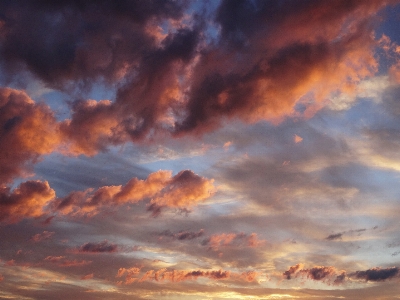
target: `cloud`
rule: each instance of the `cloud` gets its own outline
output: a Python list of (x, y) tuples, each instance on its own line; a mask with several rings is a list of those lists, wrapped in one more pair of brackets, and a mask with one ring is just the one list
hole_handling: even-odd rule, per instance
[(117, 137), (118, 123), (112, 103), (108, 100), (97, 101), (93, 100), (89, 100), (85, 101), (78, 101), (73, 104), (72, 109), (72, 118), (61, 122), (60, 127), (61, 135), (66, 144), (66, 148), (64, 151), (69, 154), (76, 154), (74, 155), (84, 154), (92, 156), (103, 150), (103, 151), (110, 145), (126, 142), (126, 138), (121, 137)]
[(7, 187), (0, 187), (0, 221), (12, 223), (16, 222), (24, 218), (35, 218), (43, 216), (46, 213), (44, 209), (55, 197), (55, 191), (51, 189), (47, 181), (28, 181), (22, 183), (12, 191)]
[(354, 273), (349, 274), (349, 278), (350, 277), (357, 279), (362, 279), (366, 281), (383, 281), (397, 277), (398, 277), (399, 273), (399, 268), (397, 267), (392, 267), (383, 269), (378, 267), (379, 268), (374, 268), (363, 271), (357, 271)]
[(35, 242), (38, 242), (49, 239), (55, 234), (55, 232), (43, 231), (43, 233), (37, 234), (36, 234), (33, 236), (32, 236), (31, 240)]
[(288, 270), (283, 273), (283, 276), (288, 280), (294, 277), (305, 277), (312, 280), (319, 281), (331, 281), (334, 277), (334, 284), (339, 284), (343, 282), (345, 278), (345, 272), (342, 271), (338, 276), (337, 274), (337, 269), (331, 266), (316, 266), (309, 269), (304, 269), (304, 264), (298, 264), (294, 266), (291, 266)]
[(299, 143), (303, 141), (303, 138), (297, 135), (294, 135), (294, 141), (295, 143)]
[[(216, 189), (213, 184), (213, 180), (202, 177), (189, 170), (184, 170), (173, 176), (171, 171), (160, 171), (152, 173), (144, 181), (134, 177), (125, 186), (103, 186), (96, 190), (90, 189), (72, 192), (65, 197), (56, 199), (55, 191), (51, 189), (47, 181), (29, 181), (21, 183), (17, 188), (12, 191), (7, 187), (0, 187), (0, 206), (2, 210), (0, 214), (0, 221), (16, 222), (23, 218), (40, 217), (50, 212), (58, 212), (65, 215), (83, 215), (92, 216), (97, 214), (104, 208), (109, 208), (127, 203), (131, 204), (150, 199), (149, 210), (156, 206), (159, 212), (164, 207), (170, 207), (184, 209), (190, 207), (207, 199), (213, 195)], [(35, 238), (40, 240), (40, 235)]]
[(338, 233), (336, 234), (332, 234), (325, 238), (328, 240), (334, 240), (341, 239), (343, 234), (342, 233)]
[(187, 107), (187, 117), (182, 121), (176, 123), (176, 133), (207, 131), (218, 126), (221, 118), (238, 117), (246, 121), (254, 121), (264, 119), (275, 121), (285, 116), (299, 114), (296, 105), (302, 106), (304, 110), (301, 114), (308, 117), (324, 105), (324, 100), (333, 93), (352, 93), (354, 87), (361, 79), (373, 74), (378, 70), (373, 50), (376, 44), (372, 37), (372, 32), (368, 22), (385, 4), (374, 1), (356, 2), (349, 3), (342, 1), (333, 3), (306, 1), (296, 3), (270, 4), (266, 5), (264, 1), (222, 1), (217, 12), (216, 21), (221, 27), (220, 39), (215, 48), (209, 47), (199, 59), (199, 64), (194, 68), (192, 89)]
[(10, 3), (2, 3), (0, 9), (2, 13), (1, 42), (0, 52), (5, 67), (10, 74), (18, 73), (22, 67), (28, 70), (53, 87), (64, 88), (67, 83), (80, 81), (80, 85), (88, 85), (89, 81), (103, 78), (107, 81), (115, 81), (128, 72), (136, 64), (140, 63), (141, 53), (155, 49), (157, 41), (152, 32), (152, 21), (179, 19), (182, 15), (182, 8), (177, 1), (163, 0), (156, 3), (121, 1), (117, 3), (108, 0), (97, 2), (80, 3), (72, 1), (63, 1), (56, 4), (38, 0), (27, 3), (23, 1), (18, 1)]
[(35, 103), (25, 92), (8, 88), (0, 88), (0, 142), (2, 146), (0, 150), (0, 186), (11, 182), (14, 177), (21, 176), (27, 176), (31, 169), (31, 165), (36, 162), (40, 155), (52, 153), (59, 144), (59, 139), (57, 123), (53, 113), (48, 106), (39, 103)]
[[(115, 91), (115, 99), (98, 101), (81, 99), (73, 102), (71, 118), (60, 122), (57, 126), (48, 126), (55, 121), (49, 111), (40, 130), (59, 130), (65, 153), (93, 155), (109, 146), (163, 137), (167, 131), (176, 136), (207, 131), (219, 125), (223, 118), (237, 118), (250, 122), (261, 120), (276, 122), (289, 115), (309, 117), (326, 104), (325, 100), (333, 94), (352, 94), (356, 84), (377, 71), (377, 63), (374, 57), (374, 48), (380, 44), (372, 38), (374, 15), (388, 3), (375, 1), (320, 3), (310, 0), (300, 2), (267, 5), (262, 1), (221, 1), (214, 17), (214, 22), (203, 23), (200, 15), (189, 22), (182, 22), (187, 3), (169, 0), (147, 4), (122, 1), (117, 5), (110, 1), (80, 4), (64, 1), (56, 5), (37, 0), (29, 3), (19, 1), (1, 4), (0, 52), (6, 72), (10, 77), (20, 73), (21, 69), (28, 70), (51, 87), (62, 90), (75, 89), (88, 90), (93, 83), (101, 82)], [(26, 153), (14, 160), (25, 162), (37, 155), (52, 152), (54, 132), (46, 132), (47, 147)], [(207, 43), (205, 32), (221, 28), (214, 43)], [(18, 173), (14, 166), (11, 171), (2, 171), (9, 177)]]
[(339, 285), (343, 283), (345, 281), (346, 277), (346, 272), (343, 272), (339, 275), (338, 275), (334, 281), (334, 284)]
[(109, 242), (105, 240), (105, 241), (98, 243), (86, 243), (78, 248), (76, 252), (87, 253), (108, 253), (117, 252), (119, 247), (115, 244), (109, 243)]
[(169, 230), (166, 230), (160, 233), (159, 235), (162, 237), (169, 237), (173, 239), (182, 240), (190, 240), (198, 238), (204, 235), (204, 230), (202, 229), (197, 232), (183, 231), (181, 231), (174, 233)]
[(158, 195), (151, 200), (151, 203), (159, 206), (176, 207), (189, 207), (210, 197), (216, 190), (213, 184), (214, 179), (207, 179), (199, 176), (189, 170), (184, 170), (175, 175), (168, 183), (168, 188), (163, 190), (161, 194)]
[(342, 233), (331, 234), (327, 237), (324, 239), (329, 240), (337, 240), (342, 239), (343, 235), (346, 234), (354, 234), (354, 233), (358, 235), (358, 236), (362, 234), (361, 233), (366, 231), (368, 229), (362, 228), (364, 229), (349, 230), (341, 232)]
[(299, 270), (299, 273), (307, 276), (307, 278), (309, 278), (313, 280), (322, 280), (332, 275), (336, 274), (336, 271), (334, 267), (330, 266), (326, 267), (327, 266), (319, 266), (309, 269), (303, 269)]
[(249, 235), (244, 233), (224, 233), (220, 234), (215, 234), (211, 236), (207, 239), (202, 242), (203, 245), (208, 245), (211, 249), (215, 251), (219, 250), (219, 248), (224, 247), (230, 246), (241, 247), (256, 247), (264, 243), (264, 240), (259, 240), (256, 233), (253, 233)]
[(125, 186), (105, 186), (101, 187), (95, 191), (91, 189), (84, 191), (76, 191), (63, 198), (58, 199), (53, 204), (53, 208), (63, 214), (70, 215), (96, 215), (104, 207), (110, 207), (130, 203), (135, 203), (145, 200), (150, 200), (150, 208), (155, 206), (159, 208), (166, 207), (184, 208), (192, 206), (209, 198), (215, 191), (212, 179), (207, 179), (196, 174), (189, 170), (182, 171), (172, 177), (172, 172), (160, 170), (149, 175), (147, 179), (143, 180), (136, 178), (131, 179)]
[(289, 268), (290, 269), (286, 271), (282, 274), (284, 275), (286, 279), (290, 280), (292, 278), (292, 274), (293, 275), (301, 269), (302, 269), (303, 265), (302, 264), (298, 264), (294, 266), (292, 266)]
[[(120, 268), (116, 276), (118, 278), (123, 277), (125, 274), (125, 279), (124, 283), (126, 284), (130, 284), (134, 282), (139, 280), (137, 276), (140, 274), (141, 269), (136, 267), (125, 269), (127, 268)], [(122, 284), (122, 281), (121, 282)]]
[(229, 271), (217, 270), (172, 270), (168, 270), (165, 268), (157, 270), (150, 270), (146, 271), (143, 275), (140, 275), (140, 268), (133, 268), (127, 269), (123, 268), (119, 269), (116, 277), (119, 278), (123, 277), (126, 273), (124, 284), (129, 284), (135, 282), (155, 281), (160, 282), (165, 281), (176, 282), (180, 282), (190, 280), (196, 280), (201, 277), (207, 278), (213, 280), (237, 279), (248, 282), (254, 281), (258, 274), (257, 272), (251, 271), (240, 273), (234, 273)]
[(64, 267), (71, 267), (84, 266), (89, 264), (93, 262), (92, 261), (80, 260), (82, 261), (76, 260), (77, 259), (71, 260), (64, 257), (66, 256), (48, 256), (43, 260), (56, 264), (57, 266)]
[(93, 279), (94, 275), (93, 273), (89, 274), (88, 274), (81, 277), (82, 280), (86, 280)]

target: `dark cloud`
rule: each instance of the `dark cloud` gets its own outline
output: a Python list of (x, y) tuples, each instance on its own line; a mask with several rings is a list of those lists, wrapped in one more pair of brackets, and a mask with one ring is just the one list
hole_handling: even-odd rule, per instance
[(346, 273), (344, 272), (343, 272), (339, 275), (338, 275), (334, 281), (334, 284), (338, 285), (343, 283), (345, 281), (346, 277)]
[(115, 244), (109, 243), (109, 242), (105, 240), (105, 241), (98, 243), (94, 243), (88, 242), (81, 246), (77, 249), (78, 252), (87, 253), (108, 253), (117, 252), (119, 247)]
[(204, 230), (202, 229), (197, 232), (187, 231), (172, 232), (169, 230), (165, 230), (158, 235), (168, 237), (179, 240), (192, 240), (200, 237), (204, 235)]
[(11, 73), (21, 64), (46, 82), (61, 89), (66, 82), (71, 81), (78, 83), (88, 84), (91, 79), (103, 78), (110, 81), (118, 80), (120, 73), (137, 63), (143, 53), (154, 48), (155, 41), (153, 36), (146, 32), (146, 23), (153, 19), (178, 19), (182, 14), (182, 3), (178, 1), (163, 0), (155, 2), (151, 1), (60, 1), (56, 4), (50, 1), (3, 1), (0, 7), (2, 25), (1, 30), (0, 49), (3, 63)]
[(325, 238), (328, 240), (334, 240), (341, 239), (343, 234), (342, 233), (338, 233), (336, 234), (332, 234)]
[(330, 266), (329, 267), (323, 266), (317, 266), (319, 267), (314, 267), (310, 269), (303, 269), (299, 271), (302, 274), (304, 274), (309, 278), (313, 280), (322, 280), (329, 276), (335, 274), (335, 268), (334, 268)]
[[(312, 105), (305, 105), (302, 114), (308, 116), (320, 108), (322, 100), (332, 92), (347, 91), (351, 85), (375, 71), (377, 64), (373, 56), (372, 17), (387, 3), (375, 1), (350, 2), (285, 1), (281, 3), (273, 2), (267, 5), (262, 1), (222, 1), (215, 15), (215, 22), (206, 25), (197, 14), (190, 22), (184, 21), (184, 11), (189, 2), (168, 0), (154, 1), (63, 1), (57, 4), (39, 0), (27, 2), (4, 1), (0, 6), (1, 23), (0, 53), (7, 74), (19, 74), (21, 67), (26, 68), (50, 86), (61, 89), (84, 87), (101, 80), (109, 84), (116, 92), (114, 101), (80, 100), (73, 104), (71, 119), (60, 123), (61, 134), (70, 153), (93, 155), (109, 146), (163, 135), (167, 131), (179, 135), (191, 132), (204, 132), (219, 125), (222, 117), (237, 117), (246, 121), (265, 119), (276, 121), (287, 115), (299, 114), (295, 106), (306, 95), (310, 95)], [(206, 33), (208, 26), (221, 27), (216, 42), (207, 44)], [(17, 121), (10, 120), (6, 127)]]
[(288, 269), (290, 270), (285, 271), (283, 274), (286, 279), (289, 280), (293, 277), (292, 276), (302, 268), (302, 264), (298, 264), (294, 266), (292, 266)]
[[(285, 271), (282, 275), (288, 280), (293, 278), (294, 277), (302, 276), (312, 280), (321, 281), (330, 280), (337, 273), (335, 268), (331, 266), (316, 266), (312, 268), (308, 269), (304, 269), (302, 264), (298, 264), (290, 267), (289, 270)], [(335, 281), (339, 282), (341, 277), (340, 277), (343, 273), (338, 276), (337, 275)]]
[[(343, 235), (345, 234), (349, 234), (354, 235), (355, 233), (358, 237), (359, 236), (364, 232), (368, 230), (364, 228), (361, 229), (351, 230), (344, 231), (340, 233), (332, 234), (325, 238), (327, 240), (337, 240), (342, 239)], [(374, 227), (373, 229), (375, 229)]]
[(385, 280), (397, 277), (399, 273), (399, 268), (397, 267), (393, 267), (389, 268), (374, 268), (363, 271), (356, 271), (356, 272), (349, 275), (350, 277), (358, 279), (363, 279), (366, 281), (385, 281)]

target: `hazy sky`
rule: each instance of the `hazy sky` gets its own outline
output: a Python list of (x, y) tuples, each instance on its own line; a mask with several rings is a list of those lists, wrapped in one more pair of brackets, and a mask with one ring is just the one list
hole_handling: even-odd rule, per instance
[(0, 9), (0, 299), (188, 299), (400, 299), (400, 2), (396, 0), (214, 0), (205, 1), (175, 0), (29, 0), (1, 0)]

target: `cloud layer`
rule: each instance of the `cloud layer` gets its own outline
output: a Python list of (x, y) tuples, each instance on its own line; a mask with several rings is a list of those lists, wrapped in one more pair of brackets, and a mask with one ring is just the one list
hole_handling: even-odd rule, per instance
[(302, 0), (224, 0), (212, 1), (172, 0), (26, 1), (0, 1), (0, 298), (15, 299), (216, 299), (368, 299), (393, 298), (398, 295), (400, 240), (398, 214), (400, 158), (399, 152), (400, 38), (398, 31), (399, 0)]

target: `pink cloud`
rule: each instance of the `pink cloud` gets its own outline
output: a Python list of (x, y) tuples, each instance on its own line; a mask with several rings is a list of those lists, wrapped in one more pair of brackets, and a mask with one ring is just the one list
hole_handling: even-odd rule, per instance
[(213, 179), (207, 179), (196, 174), (189, 170), (182, 171), (173, 177), (171, 171), (160, 171), (149, 174), (148, 179), (142, 180), (133, 177), (125, 186), (104, 186), (94, 191), (90, 189), (83, 191), (72, 192), (66, 197), (58, 199), (52, 205), (54, 210), (67, 215), (86, 215), (90, 216), (98, 214), (104, 208), (116, 206), (129, 203), (130, 204), (145, 200), (150, 200), (150, 210), (152, 206), (157, 208), (166, 207), (187, 208), (205, 200), (213, 195), (215, 188), (213, 184)]
[(28, 181), (20, 184), (17, 188), (12, 191), (6, 187), (0, 187), (0, 221), (4, 221), (13, 223), (25, 218), (40, 217), (45, 214), (44, 207), (50, 203), (55, 197), (55, 191), (51, 189), (47, 181), (42, 182), (40, 181)]
[(43, 233), (37, 234), (33, 236), (32, 235), (31, 241), (36, 242), (38, 242), (49, 239), (55, 234), (55, 232), (43, 231)]
[(55, 264), (61, 267), (72, 267), (88, 265), (88, 264), (92, 263), (92, 261), (80, 260), (82, 261), (75, 260), (71, 260), (64, 257), (66, 256), (47, 256), (44, 260)]

